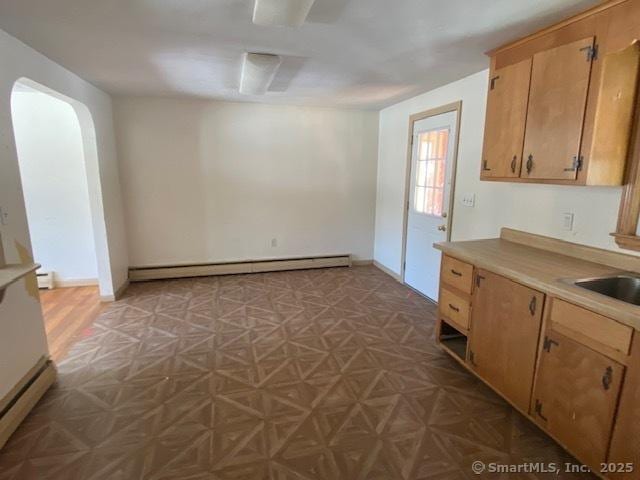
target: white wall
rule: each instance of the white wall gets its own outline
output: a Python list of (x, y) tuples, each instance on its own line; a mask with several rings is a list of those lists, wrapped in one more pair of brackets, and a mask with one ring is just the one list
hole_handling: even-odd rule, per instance
[[(116, 99), (115, 109), (131, 261), (132, 265), (153, 265), (192, 262), (208, 262), (340, 253), (352, 253), (355, 259), (372, 259), (375, 198), (378, 114), (374, 112), (177, 99), (127, 97)], [(272, 238), (277, 239), (277, 247), (272, 247)]]
[(34, 260), (41, 264), (43, 271), (54, 272), (56, 281), (62, 284), (97, 280), (97, 266), (82, 138), (79, 120), (72, 106), (64, 101), (43, 93), (26, 91), (14, 91), (11, 102), (13, 123)]
[[(110, 97), (69, 71), (63, 68), (4, 32), (0, 31), (0, 132), (0, 207), (8, 214), (5, 224), (0, 225), (3, 246), (8, 262), (26, 261), (32, 255), (11, 117), (10, 103), (12, 90), (17, 80), (25, 77), (54, 90), (72, 102), (84, 131), (87, 126), (93, 137), (83, 135), (88, 177), (99, 180), (89, 184), (95, 231), (103, 232), (102, 236), (96, 235), (96, 252), (106, 252), (98, 257), (98, 268), (109, 280), (108, 289), (112, 291), (126, 281), (128, 261), (117, 164)], [(33, 284), (33, 276), (9, 287), (0, 308), (0, 399), (10, 390), (47, 350), (46, 339), (38, 295), (28, 286)]]
[[(380, 113), (379, 148), (374, 259), (396, 273), (400, 272), (402, 241), (403, 204), (405, 192), (406, 158), (409, 115), (462, 100), (462, 110), (452, 234), (452, 240), (463, 240), (496, 237), (503, 226), (611, 250), (619, 250), (609, 234), (615, 230), (621, 193), (621, 187), (579, 187), (488, 182), (480, 182), (479, 175), (485, 116), (488, 74), (486, 70), (384, 109)], [(562, 215), (565, 211), (575, 213), (574, 231), (569, 232), (562, 229)], [(463, 194), (476, 194), (476, 207), (470, 208), (462, 205)]]

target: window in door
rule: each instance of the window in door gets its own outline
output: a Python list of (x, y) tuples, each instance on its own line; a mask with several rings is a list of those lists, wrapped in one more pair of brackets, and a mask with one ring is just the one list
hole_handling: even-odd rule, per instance
[(443, 212), (446, 169), (445, 164), (449, 139), (449, 128), (445, 128), (418, 133), (418, 153), (415, 184), (414, 201), (414, 210), (418, 213), (441, 217)]

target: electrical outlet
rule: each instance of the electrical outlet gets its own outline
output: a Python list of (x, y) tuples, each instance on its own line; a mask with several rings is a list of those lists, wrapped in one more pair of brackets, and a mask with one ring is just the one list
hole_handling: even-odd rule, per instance
[(574, 220), (574, 214), (569, 212), (563, 214), (563, 229), (567, 231), (571, 231), (573, 230)]
[(272, 238), (271, 241), (271, 246), (272, 248), (276, 248), (278, 243), (277, 240), (277, 238)]
[(475, 205), (475, 194), (466, 194), (463, 196), (462, 203), (463, 205), (469, 207), (474, 207)]

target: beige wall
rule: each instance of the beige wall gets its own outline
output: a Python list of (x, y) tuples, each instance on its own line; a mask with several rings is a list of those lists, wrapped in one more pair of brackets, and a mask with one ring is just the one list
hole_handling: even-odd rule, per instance
[(297, 256), (351, 253), (357, 259), (372, 259), (373, 251), (378, 114), (373, 112), (183, 99), (125, 97), (116, 99), (115, 109), (131, 261), (132, 265), (150, 265), (210, 262)]
[[(486, 182), (480, 182), (479, 176), (485, 118), (488, 71), (486, 70), (387, 108), (380, 112), (379, 147), (374, 258), (383, 265), (395, 272), (400, 273), (402, 242), (402, 222), (404, 205), (408, 122), (410, 115), (461, 100), (462, 110), (452, 234), (452, 240), (461, 240), (496, 237), (503, 226), (611, 250), (619, 250), (609, 234), (615, 230), (621, 193), (621, 187), (582, 187)], [(562, 215), (566, 212), (575, 213), (574, 231), (563, 230)], [(476, 204), (474, 209), (461, 204), (464, 194), (476, 194)]]

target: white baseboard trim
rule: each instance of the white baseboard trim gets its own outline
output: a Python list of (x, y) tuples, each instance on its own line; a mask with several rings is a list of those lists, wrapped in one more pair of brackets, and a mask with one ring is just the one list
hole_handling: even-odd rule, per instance
[(96, 286), (99, 284), (98, 279), (94, 278), (86, 279), (74, 279), (62, 280), (54, 277), (54, 288), (66, 288), (88, 286)]
[(130, 281), (128, 278), (118, 289), (115, 293), (115, 299), (118, 300), (122, 297), (130, 285)]
[(0, 450), (4, 446), (13, 433), (56, 379), (56, 371), (52, 362), (43, 357), (8, 394), (0, 402)]
[(401, 276), (375, 260), (374, 259), (373, 264), (373, 265), (396, 280), (397, 281), (401, 283), (403, 283), (402, 278)]
[(100, 295), (100, 301), (104, 303), (108, 303), (116, 301), (120, 299), (124, 294), (130, 284), (130, 280), (128, 278), (118, 289), (114, 294), (110, 295)]
[(352, 267), (351, 255), (330, 255), (327, 256), (260, 260), (190, 265), (176, 265), (141, 267), (129, 267), (129, 281), (134, 282), (153, 280), (236, 274), (257, 273), (264, 272), (322, 268), (339, 267)]
[(363, 260), (352, 260), (352, 265), (355, 266), (364, 266), (373, 265), (374, 263), (375, 262), (371, 259), (365, 259)]

